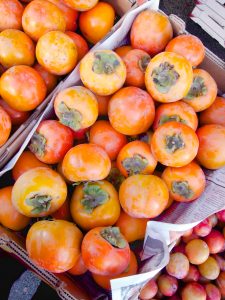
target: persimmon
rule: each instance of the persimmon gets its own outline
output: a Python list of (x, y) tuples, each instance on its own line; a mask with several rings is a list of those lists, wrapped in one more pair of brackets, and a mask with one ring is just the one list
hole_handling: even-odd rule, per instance
[(167, 103), (160, 105), (156, 108), (156, 113), (153, 125), (153, 129), (155, 130), (161, 125), (168, 122), (173, 121), (179, 122), (183, 124), (185, 124), (190, 127), (194, 130), (196, 130), (198, 125), (198, 119), (197, 115), (192, 107), (186, 103), (182, 101), (178, 101), (171, 103)]
[(70, 129), (62, 124), (55, 120), (45, 120), (40, 123), (33, 136), (31, 139), (29, 148), (35, 155), (39, 160), (45, 163), (50, 164), (55, 164), (59, 162), (63, 159), (65, 155), (73, 145), (73, 135)]
[(121, 232), (129, 243), (134, 242), (134, 241), (144, 239), (145, 235), (146, 228), (148, 220), (149, 219), (143, 218), (136, 218), (132, 217), (126, 213), (122, 210), (121, 211), (119, 218), (116, 223), (115, 226), (119, 227)]
[(69, 36), (64, 33), (60, 31), (52, 31), (45, 34), (38, 40), (36, 48), (36, 55), (38, 63), (44, 67), (48, 71), (53, 74), (58, 75), (64, 75), (70, 72), (76, 66), (78, 53), (77, 52), (77, 48), (73, 40)]
[(171, 40), (167, 45), (165, 51), (172, 52), (174, 52), (183, 56), (190, 62), (193, 67), (195, 67), (199, 65), (203, 60), (205, 56), (205, 48), (203, 44), (199, 38), (193, 35), (189, 34), (184, 34), (176, 37)]
[(126, 177), (136, 174), (152, 174), (156, 168), (157, 162), (151, 152), (151, 146), (146, 143), (145, 142), (136, 140), (128, 143), (121, 149), (117, 157), (117, 165), (122, 175)]
[(46, 85), (47, 89), (47, 94), (48, 94), (56, 87), (57, 83), (57, 76), (52, 74), (45, 69), (44, 67), (37, 63), (32, 67), (39, 73), (43, 79)]
[(205, 125), (199, 128), (196, 132), (199, 140), (199, 147), (197, 157), (197, 159), (203, 167), (210, 169), (215, 169), (222, 168), (225, 164), (225, 126), (214, 124), (208, 124), (210, 125)]
[(64, 32), (66, 28), (66, 22), (63, 13), (57, 6), (52, 3), (48, 1), (42, 0), (33, 0), (25, 7), (22, 19), (22, 24), (24, 32), (30, 36), (34, 41), (38, 41), (40, 37), (46, 33), (51, 31), (55, 31), (59, 30)]
[(126, 68), (124, 63), (120, 57), (114, 52), (110, 50), (97, 50), (90, 52), (81, 60), (80, 67), (80, 76), (82, 81), (85, 86), (95, 93), (99, 95), (104, 96), (110, 95), (114, 93), (122, 87), (125, 81), (126, 77)]
[(125, 179), (122, 183), (119, 190), (119, 197), (120, 203), (124, 211), (132, 217), (137, 218), (152, 218), (156, 217), (162, 213), (165, 209), (167, 205), (169, 197), (169, 192), (165, 182), (160, 178), (154, 175), (147, 175), (139, 174), (137, 175), (133, 175)]
[(98, 2), (100, 0), (63, 0), (64, 3), (68, 6), (76, 10), (80, 11), (84, 11), (89, 10), (95, 6)]
[(76, 187), (72, 196), (70, 208), (73, 219), (83, 230), (87, 231), (93, 228), (100, 226), (111, 226), (115, 224), (119, 217), (120, 213), (120, 205), (117, 192), (111, 183), (105, 180), (94, 183), (88, 183), (82, 184)]
[(108, 114), (108, 106), (110, 98), (110, 96), (104, 96), (96, 95), (95, 93), (96, 98), (98, 102), (98, 106), (99, 116), (107, 116)]
[(17, 0), (0, 0), (0, 9), (1, 13), (0, 26), (0, 31), (2, 31), (6, 29), (21, 29), (22, 27), (22, 17), (24, 9), (23, 5)]
[(23, 65), (19, 65), (10, 68), (1, 76), (0, 81), (0, 93), (3, 99), (11, 107), (16, 110), (23, 111), (29, 111), (34, 109), (45, 99), (47, 89), (44, 81), (38, 72), (32, 68), (28, 66)]
[(153, 10), (145, 10), (138, 15), (132, 24), (130, 36), (131, 42), (132, 47), (136, 49), (140, 49), (145, 51), (151, 55), (154, 55), (164, 50), (168, 42), (172, 39), (173, 35), (173, 30), (168, 17), (161, 13)]
[(93, 181), (105, 179), (108, 175), (110, 171), (111, 166), (111, 162), (107, 154), (104, 149), (97, 145), (93, 144), (81, 144), (74, 147), (68, 151), (63, 160), (62, 164), (62, 168), (64, 176), (69, 180), (74, 182), (87, 181)]
[(20, 125), (24, 122), (29, 118), (30, 114), (29, 112), (21, 111), (16, 110), (10, 107), (4, 100), (0, 98), (0, 105), (7, 113), (10, 117), (12, 125)]
[(195, 69), (193, 72), (194, 78), (193, 76), (193, 81), (189, 91), (188, 92), (183, 99), (183, 101), (184, 101), (193, 107), (196, 112), (202, 111), (206, 109), (212, 105), (216, 98), (217, 94), (217, 85), (215, 81), (210, 74), (206, 71), (202, 69)]
[(5, 68), (9, 68), (15, 65), (25, 65), (32, 66), (34, 62), (35, 58), (35, 51), (34, 44), (30, 37), (25, 34), (24, 32), (14, 29), (6, 29), (0, 33), (0, 62)]
[(138, 266), (136, 257), (132, 250), (131, 252), (130, 250), (130, 261), (128, 266), (123, 272), (118, 275), (114, 276), (108, 276), (100, 275), (92, 273), (92, 276), (95, 282), (101, 287), (107, 290), (110, 290), (111, 288), (110, 284), (110, 280), (121, 278), (129, 276), (134, 275), (137, 273)]
[(123, 60), (125, 63), (127, 70), (127, 74), (125, 84), (128, 86), (135, 86), (140, 88), (144, 88), (145, 86), (145, 71), (149, 62), (150, 62), (150, 57), (148, 53), (142, 50), (138, 49), (134, 49), (129, 51), (125, 56), (124, 54)]
[(10, 134), (12, 125), (10, 117), (8, 113), (0, 106), (0, 147), (4, 145), (8, 139)]
[(187, 59), (180, 55), (172, 52), (163, 52), (153, 57), (147, 67), (145, 74), (145, 80), (146, 88), (153, 98), (153, 99), (157, 101), (166, 103), (170, 102), (174, 102), (181, 99), (186, 96), (191, 86), (193, 78), (193, 74), (192, 67), (190, 63)]
[(96, 98), (94, 94), (86, 88), (81, 86), (75, 86), (63, 90), (59, 92), (55, 99), (54, 104), (54, 108), (55, 112), (61, 123), (67, 126), (76, 131), (87, 128), (94, 124), (98, 116), (98, 103)]
[(216, 97), (216, 98), (212, 105), (208, 108), (200, 113), (199, 120), (201, 125), (210, 124), (217, 124), (225, 126), (225, 98), (221, 97)]
[(0, 203), (1, 207), (0, 214), (0, 223), (4, 226), (12, 230), (18, 231), (23, 229), (29, 224), (30, 220), (31, 219), (27, 217), (18, 212), (14, 207), (12, 203), (12, 197), (11, 199), (12, 191), (12, 186), (6, 186), (8, 187), (1, 188), (0, 191)]
[(72, 219), (70, 211), (70, 203), (68, 199), (68, 197), (66, 200), (58, 210), (51, 214), (51, 216), (55, 219), (63, 220), (67, 221), (71, 221)]
[(126, 136), (121, 133), (117, 132), (111, 125), (108, 121), (103, 120), (99, 120), (91, 127), (89, 135), (89, 139), (90, 143), (96, 144), (102, 147), (107, 153), (112, 161), (116, 159), (119, 152), (122, 148), (127, 142), (127, 140)]
[(135, 87), (126, 87), (121, 89), (112, 96), (109, 103), (108, 111), (109, 119), (111, 124), (117, 131), (127, 135), (134, 135), (142, 133), (148, 130), (152, 124), (154, 119), (155, 113), (155, 109), (153, 101), (150, 95), (145, 91), (139, 88)]
[(191, 163), (185, 166), (177, 168), (173, 167), (168, 167), (164, 170), (162, 174), (162, 178), (166, 183), (168, 187), (171, 197), (175, 200), (181, 202), (189, 202), (194, 200), (198, 198), (203, 192), (205, 188), (206, 182), (204, 173), (199, 165), (195, 162), (191, 162)]
[(68, 273), (72, 275), (81, 275), (87, 272), (87, 269), (85, 265), (81, 254), (80, 254), (75, 264), (72, 268), (68, 270)]
[(133, 49), (131, 45), (123, 45), (125, 46), (121, 46), (113, 50), (120, 56), (123, 60), (123, 58), (129, 51)]
[(23, 152), (17, 161), (12, 170), (12, 176), (14, 180), (17, 180), (22, 174), (31, 169), (38, 167), (47, 167), (49, 166), (42, 162), (38, 159), (36, 157), (32, 152), (27, 150)]
[(190, 163), (196, 156), (198, 152), (199, 143), (198, 138), (196, 134), (193, 129), (181, 123), (177, 122), (169, 122), (164, 124), (157, 128), (153, 135), (151, 142), (151, 149), (153, 154), (157, 160), (161, 163), (166, 166), (177, 167), (181, 167), (186, 165)]
[(13, 187), (12, 192), (12, 202), (17, 211), (28, 217), (41, 217), (49, 215), (58, 210), (61, 205), (65, 202), (67, 195), (67, 187), (65, 182), (60, 175), (56, 172), (49, 168), (43, 167), (36, 167), (38, 168), (31, 169), (21, 175), (16, 181)]
[(81, 12), (79, 19), (79, 27), (84, 37), (90, 42), (94, 44), (95, 44), (101, 40), (110, 30), (113, 26), (115, 17), (115, 11), (113, 7), (108, 3), (104, 2), (99, 2), (92, 8), (87, 11), (83, 12)]
[(108, 181), (113, 184), (113, 185), (116, 189), (118, 191), (121, 184), (125, 179), (125, 178), (120, 172), (115, 161), (113, 163), (112, 161), (111, 168), (109, 174), (106, 179)]
[(149, 130), (148, 131), (143, 133), (139, 135), (139, 140), (144, 142), (150, 145), (153, 134), (153, 131)]
[(65, 33), (73, 40), (76, 45), (77, 49), (77, 56), (78, 54), (77, 60), (80, 61), (85, 55), (89, 50), (89, 47), (85, 39), (80, 35), (74, 32), (70, 31), (66, 31)]

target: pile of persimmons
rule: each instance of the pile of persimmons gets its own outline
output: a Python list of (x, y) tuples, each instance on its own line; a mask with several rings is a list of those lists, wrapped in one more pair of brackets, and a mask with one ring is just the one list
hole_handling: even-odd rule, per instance
[[(22, 154), (12, 171), (12, 176), (15, 181), (14, 185), (0, 189), (0, 223), (13, 230), (21, 230), (29, 224), (32, 218), (52, 218), (35, 222), (29, 229), (26, 240), (26, 245), (29, 257), (41, 268), (57, 273), (69, 271), (72, 275), (79, 275), (89, 271), (95, 281), (106, 289), (110, 289), (109, 279), (135, 274), (138, 269), (137, 258), (130, 249), (130, 243), (144, 238), (147, 221), (158, 216), (174, 202), (190, 202), (196, 200), (204, 192), (206, 180), (202, 167), (213, 170), (225, 167), (225, 99), (217, 96), (217, 86), (215, 81), (207, 71), (197, 67), (204, 59), (205, 49), (202, 43), (197, 37), (190, 35), (183, 35), (173, 38), (173, 31), (169, 19), (158, 11), (146, 10), (138, 15), (132, 25), (130, 33), (130, 45), (123, 46), (114, 50), (97, 50), (87, 53), (80, 61), (80, 76), (83, 86), (74, 86), (60, 91), (53, 102), (56, 119), (42, 121), (33, 136), (29, 145), (29, 149)], [(37, 58), (40, 65), (57, 75), (64, 74), (70, 70), (63, 67), (67, 56), (61, 56), (58, 46), (64, 41), (72, 46), (65, 46), (68, 52), (75, 50), (74, 44), (63, 32), (51, 31), (38, 38), (36, 49)], [(10, 69), (3, 74), (0, 83), (2, 97), (15, 93), (13, 88), (4, 94), (5, 81), (11, 73)], [(33, 0), (25, 9), (22, 20), (26, 23), (29, 19), (24, 17), (31, 6), (41, 0)], [(32, 30), (32, 21), (30, 26), (23, 25), (25, 31)], [(32, 81), (26, 80), (26, 84), (33, 86)], [(32, 95), (27, 90), (23, 90), (26, 95)], [(83, 1), (67, 1), (66, 4)], [(62, 57), (61, 62), (54, 57)]]

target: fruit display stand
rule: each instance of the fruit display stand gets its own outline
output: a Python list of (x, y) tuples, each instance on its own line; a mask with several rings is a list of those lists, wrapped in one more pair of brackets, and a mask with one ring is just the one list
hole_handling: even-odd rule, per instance
[[(225, 186), (225, 169), (207, 174), (208, 182), (208, 187), (203, 197), (195, 202), (195, 209), (192, 207), (187, 208), (187, 204), (176, 204), (164, 215), (156, 221), (150, 221), (148, 224), (142, 257), (146, 260), (139, 274), (129, 277), (112, 281), (112, 293), (113, 299), (128, 299), (128, 295), (132, 299), (136, 299), (141, 287), (167, 264), (169, 257), (169, 251), (173, 248), (173, 243), (182, 233), (182, 232), (191, 228), (211, 214), (224, 208)], [(24, 248), (24, 243), (14, 234), (2, 228), (0, 232), (0, 246), (18, 258), (42, 278), (42, 279), (56, 290), (62, 299), (106, 299), (110, 296), (100, 291), (95, 297), (88, 295), (80, 289), (72, 286), (76, 283), (76, 279), (66, 275), (56, 275), (39, 269), (30, 261)], [(103, 41), (96, 45), (93, 49), (114, 49), (119, 46), (127, 43), (127, 36), (133, 21), (139, 12), (147, 8), (158, 9), (158, 1), (150, 1), (129, 12), (112, 30)], [(42, 115), (37, 121), (34, 128), (18, 153), (6, 166), (1, 173), (2, 175), (11, 169), (22, 152), (28, 144), (33, 132), (41, 121), (50, 118), (53, 114), (53, 103), (54, 97), (58, 91), (74, 85), (78, 85), (80, 81), (78, 66), (61, 84)], [(210, 72), (215, 79), (221, 92), (225, 92), (224, 80), (225, 72), (224, 63), (210, 51), (206, 49), (206, 57), (201, 67)], [(171, 15), (170, 19), (173, 26), (175, 35), (185, 33), (185, 25), (178, 17)], [(208, 196), (217, 198), (214, 204), (204, 207), (204, 211), (200, 208), (204, 205), (204, 201)], [(184, 217), (184, 212), (187, 216), (187, 211), (192, 214), (192, 218), (187, 221)], [(211, 194), (206, 197), (207, 192)], [(124, 10), (120, 6), (120, 11)], [(158, 221), (162, 222), (159, 226)], [(118, 5), (121, 2), (117, 1)]]

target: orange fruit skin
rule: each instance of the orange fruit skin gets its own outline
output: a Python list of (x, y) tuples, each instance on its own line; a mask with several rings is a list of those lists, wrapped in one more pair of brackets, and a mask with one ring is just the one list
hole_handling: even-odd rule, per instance
[(10, 117), (6, 111), (0, 106), (0, 147), (4, 145), (8, 139), (11, 131), (11, 128), (12, 126)]
[(216, 97), (216, 98), (212, 105), (208, 108), (200, 113), (199, 120), (201, 125), (210, 124), (217, 124), (225, 126), (225, 98), (221, 97)]
[(73, 9), (80, 11), (84, 11), (89, 10), (95, 6), (98, 2), (100, 0), (63, 0), (63, 1), (65, 4)]
[(6, 29), (18, 29), (18, 30), (22, 28), (22, 17), (24, 9), (22, 4), (17, 0), (0, 0), (0, 10), (1, 14), (0, 25), (0, 31), (2, 31)]
[(85, 39), (80, 35), (74, 32), (70, 31), (66, 31), (66, 34), (73, 39), (74, 43), (76, 44), (78, 57), (77, 60), (80, 61), (85, 55), (89, 50), (89, 47)]

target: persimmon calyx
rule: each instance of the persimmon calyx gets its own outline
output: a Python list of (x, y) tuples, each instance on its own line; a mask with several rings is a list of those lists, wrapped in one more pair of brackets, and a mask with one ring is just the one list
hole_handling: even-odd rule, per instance
[(26, 198), (25, 202), (28, 206), (32, 206), (33, 207), (31, 211), (33, 214), (37, 214), (48, 211), (49, 210), (51, 205), (51, 201), (54, 199), (49, 195), (34, 194), (28, 198)]
[(164, 94), (168, 93), (172, 86), (174, 86), (177, 82), (180, 76), (178, 72), (175, 70), (174, 66), (167, 62), (162, 62), (164, 63), (160, 63), (160, 64), (157, 68), (153, 69), (152, 73), (151, 75), (156, 88), (159, 92)]
[(135, 154), (131, 157), (125, 158), (122, 162), (123, 167), (124, 167), (127, 172), (129, 176), (137, 174), (139, 174), (147, 167), (148, 163), (147, 159), (139, 154)]
[(190, 100), (194, 98), (206, 95), (208, 91), (203, 78), (200, 76), (195, 76), (192, 83), (191, 87), (188, 93), (185, 97), (185, 99), (189, 99)]
[(37, 156), (42, 157), (45, 153), (45, 149), (47, 141), (45, 137), (42, 134), (35, 132), (31, 140), (31, 142), (29, 148), (33, 153), (39, 155)]
[(92, 69), (94, 73), (99, 74), (106, 74), (106, 75), (115, 73), (116, 69), (120, 64), (120, 63), (117, 57), (113, 53), (109, 53), (97, 52), (94, 55), (94, 61)]
[(95, 208), (105, 203), (109, 200), (109, 194), (103, 189), (99, 186), (95, 184), (85, 183), (83, 189), (83, 198), (81, 199), (81, 203), (87, 213), (92, 213)]
[(181, 134), (177, 133), (174, 134), (170, 136), (168, 134), (165, 139), (166, 148), (167, 152), (172, 153), (176, 152), (177, 150), (182, 149), (185, 147), (185, 144), (181, 136)]
[(185, 181), (173, 181), (171, 185), (171, 189), (174, 194), (177, 194), (187, 199), (191, 199), (192, 198), (194, 193), (193, 192), (189, 185), (188, 181), (184, 180)]
[(103, 229), (102, 229), (100, 233), (101, 237), (105, 239), (107, 241), (113, 246), (117, 248), (118, 248), (122, 249), (126, 247), (126, 242), (122, 235), (121, 235), (119, 227), (107, 227)]
[(164, 125), (163, 124), (168, 122), (175, 121), (183, 124), (187, 124), (186, 120), (182, 119), (179, 115), (175, 114), (176, 115), (162, 115), (160, 119), (158, 124), (160, 125)]
[(120, 172), (117, 168), (112, 168), (107, 178), (105, 179), (108, 181), (113, 184), (113, 186), (117, 189), (115, 190), (119, 190), (119, 188), (122, 183), (125, 179), (125, 178)]
[(149, 63), (151, 58), (149, 58), (151, 57), (146, 55), (142, 57), (141, 57), (138, 62), (138, 65), (142, 72), (145, 72), (147, 67)]
[(75, 109), (70, 108), (63, 102), (62, 101), (59, 105), (59, 114), (60, 114), (59, 118), (61, 123), (69, 127), (75, 131), (77, 131), (81, 129), (82, 114), (77, 110)]

